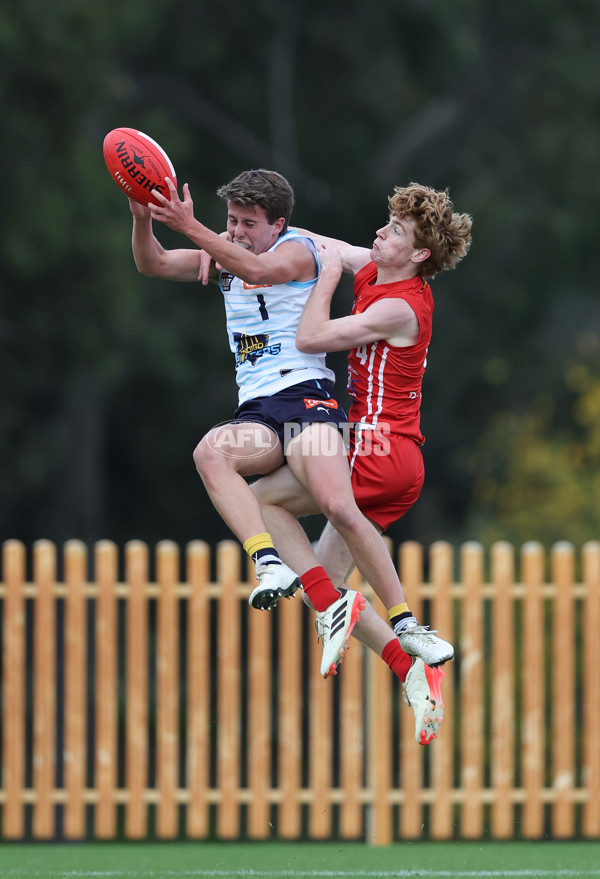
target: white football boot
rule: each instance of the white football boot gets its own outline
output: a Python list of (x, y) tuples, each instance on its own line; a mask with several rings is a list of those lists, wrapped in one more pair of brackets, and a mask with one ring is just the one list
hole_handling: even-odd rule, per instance
[(427, 745), (437, 737), (444, 715), (444, 707), (441, 694), (441, 679), (446, 675), (442, 668), (432, 668), (424, 664), (420, 658), (414, 657), (411, 667), (403, 684), (403, 697), (405, 701), (413, 710), (415, 718), (415, 740), (422, 745)]
[(340, 597), (323, 612), (317, 612), (315, 626), (323, 648), (323, 653), (320, 668), (321, 675), (325, 678), (337, 673), (337, 666), (341, 662), (348, 647), (348, 641), (356, 623), (359, 619), (365, 606), (365, 599), (362, 594), (348, 588), (339, 587)]
[(452, 645), (436, 636), (436, 630), (431, 630), (426, 626), (421, 626), (415, 621), (409, 623), (403, 630), (394, 629), (404, 652), (412, 656), (419, 657), (427, 666), (434, 667), (441, 665), (454, 657), (454, 649)]
[(290, 598), (301, 585), (300, 577), (285, 564), (264, 564), (256, 563), (256, 574), (259, 583), (252, 592), (249, 598), (249, 606), (261, 610), (270, 610), (275, 607), (281, 598)]

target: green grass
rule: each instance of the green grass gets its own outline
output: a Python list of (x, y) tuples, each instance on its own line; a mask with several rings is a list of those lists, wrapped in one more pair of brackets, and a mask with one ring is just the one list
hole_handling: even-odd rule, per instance
[(201, 877), (268, 879), (317, 879), (331, 877), (421, 877), (428, 879), (439, 877), (541, 877), (600, 877), (600, 842), (548, 842), (409, 842), (378, 848), (359, 843), (203, 843), (124, 843), (24, 844), (0, 843), (0, 877), (24, 879), (114, 879), (169, 879)]

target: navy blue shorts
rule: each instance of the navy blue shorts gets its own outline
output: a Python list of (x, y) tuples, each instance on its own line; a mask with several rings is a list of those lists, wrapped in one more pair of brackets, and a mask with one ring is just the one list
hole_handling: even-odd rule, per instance
[(304, 427), (315, 422), (323, 422), (332, 424), (340, 429), (347, 424), (347, 415), (338, 402), (332, 395), (332, 383), (326, 380), (318, 379), (295, 384), (270, 396), (260, 397), (245, 402), (235, 410), (232, 423), (247, 422), (262, 423), (271, 428), (278, 436), (284, 451), (290, 439), (299, 434)]

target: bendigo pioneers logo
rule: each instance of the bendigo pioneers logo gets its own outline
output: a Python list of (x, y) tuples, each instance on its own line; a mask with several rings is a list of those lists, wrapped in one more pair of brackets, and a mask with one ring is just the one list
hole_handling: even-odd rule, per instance
[(243, 333), (234, 332), (233, 335), (234, 342), (237, 343), (236, 362), (236, 367), (248, 361), (250, 364), (254, 365), (257, 359), (265, 355), (276, 355), (280, 353), (281, 347), (280, 343), (269, 345), (269, 336), (265, 334), (250, 335)]

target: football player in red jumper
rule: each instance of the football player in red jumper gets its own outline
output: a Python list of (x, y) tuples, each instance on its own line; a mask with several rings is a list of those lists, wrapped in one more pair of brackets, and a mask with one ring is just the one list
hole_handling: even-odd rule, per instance
[[(396, 187), (389, 201), (389, 221), (378, 231), (371, 248), (358, 247), (339, 240), (309, 233), (319, 246), (322, 271), (300, 318), (296, 339), (298, 349), (307, 352), (348, 350), (348, 390), (353, 402), (350, 409), (349, 458), (354, 493), (359, 508), (382, 532), (408, 511), (420, 495), (424, 477), (420, 415), (422, 384), (432, 332), (433, 299), (428, 280), (443, 270), (453, 269), (470, 249), (472, 217), (455, 212), (447, 192), (413, 183), (405, 187)], [(406, 619), (406, 606), (391, 588), (388, 594), (378, 590), (396, 635), (393, 635), (368, 605), (354, 631), (355, 636), (379, 653), (404, 683), (405, 697), (415, 712), (417, 741), (425, 745), (436, 736), (443, 714), (440, 687), (442, 670), (431, 668), (402, 649), (397, 634), (405, 645), (416, 622)], [(293, 567), (306, 568), (308, 560), (297, 557), (306, 550), (298, 530), (294, 532), (293, 517), (318, 512), (313, 501), (295, 480), (286, 466), (255, 483), (253, 487), (262, 504), (270, 532), (275, 535), (282, 554)], [(327, 522), (315, 555), (334, 583), (343, 583), (355, 564), (339, 532)], [(343, 271), (354, 274), (354, 302), (351, 315), (331, 319), (330, 303)]]

